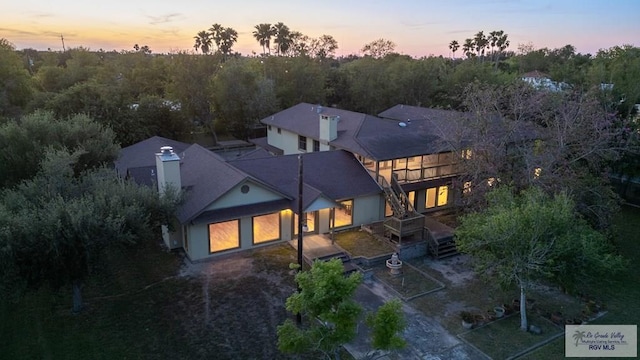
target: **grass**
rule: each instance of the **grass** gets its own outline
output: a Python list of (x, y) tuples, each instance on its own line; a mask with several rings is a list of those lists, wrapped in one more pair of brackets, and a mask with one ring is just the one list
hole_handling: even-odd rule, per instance
[(545, 318), (538, 316), (530, 316), (528, 321), (542, 329), (542, 335), (537, 335), (519, 330), (520, 324), (520, 318), (519, 314), (515, 313), (510, 316), (499, 320), (491, 322), (484, 326), (480, 327), (459, 335), (463, 339), (494, 359), (505, 359), (563, 332), (563, 329), (555, 325)]
[(411, 266), (405, 263), (402, 269), (402, 274), (395, 276), (390, 274), (389, 269), (384, 265), (373, 267), (374, 275), (382, 282), (394, 290), (405, 300), (407, 300), (440, 289), (444, 287), (442, 283), (434, 279)]
[(388, 244), (378, 239), (366, 232), (358, 230), (350, 230), (346, 231), (340, 232), (334, 234), (335, 243), (348, 252), (353, 256), (362, 256), (367, 258), (371, 258), (379, 256), (393, 253), (394, 249)]

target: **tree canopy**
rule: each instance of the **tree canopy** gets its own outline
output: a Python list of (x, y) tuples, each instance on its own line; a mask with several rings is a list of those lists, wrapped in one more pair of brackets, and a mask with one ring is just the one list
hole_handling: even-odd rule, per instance
[(574, 203), (566, 193), (562, 192), (552, 197), (534, 187), (525, 190), (520, 194), (514, 194), (512, 189), (506, 186), (499, 186), (487, 194), (488, 207), (484, 211), (467, 214), (461, 218), (460, 225), (455, 232), (457, 246), (460, 251), (472, 255), (477, 272), (497, 279), (503, 286), (516, 285), (521, 289), (521, 329), (528, 330), (525, 308), (525, 292), (534, 282), (542, 280), (551, 281), (566, 288), (574, 288), (603, 275), (611, 276), (617, 271), (622, 269), (624, 262), (621, 256), (615, 254), (612, 248), (603, 234), (591, 228), (586, 221), (576, 214)]

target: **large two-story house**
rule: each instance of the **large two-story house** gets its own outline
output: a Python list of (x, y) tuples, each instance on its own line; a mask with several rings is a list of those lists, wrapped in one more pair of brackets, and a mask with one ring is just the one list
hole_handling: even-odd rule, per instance
[[(292, 240), (297, 237), (298, 219), (302, 215), (306, 231), (319, 234), (371, 224), (381, 227), (385, 235), (399, 243), (404, 239), (422, 239), (426, 229), (428, 238), (439, 224), (425, 215), (452, 207), (455, 197), (461, 190), (452, 188), (453, 180), (460, 172), (459, 161), (464, 154), (449, 142), (464, 115), (456, 112), (398, 105), (375, 116), (305, 103), (301, 103), (261, 120), (267, 126), (267, 137), (253, 140), (261, 149), (233, 160), (226, 160), (198, 145), (190, 145), (155, 137), (123, 149), (117, 167), (119, 173), (145, 183), (155, 182), (161, 191), (169, 185), (182, 190), (186, 193), (185, 203), (181, 206), (173, 232), (164, 231), (164, 241), (169, 248), (183, 248), (190, 260), (200, 260), (226, 253)], [(299, 188), (300, 162), (303, 170), (302, 193)]]

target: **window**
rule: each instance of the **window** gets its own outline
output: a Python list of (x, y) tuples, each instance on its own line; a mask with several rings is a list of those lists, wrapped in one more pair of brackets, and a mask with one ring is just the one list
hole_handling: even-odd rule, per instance
[(268, 125), (268, 130), (271, 131), (272, 130), (272, 126), (270, 125)]
[(277, 128), (277, 133), (280, 134), (281, 134), (281, 128)]
[(315, 152), (319, 152), (320, 150), (320, 142), (317, 140), (313, 140), (313, 151)]
[(429, 209), (432, 208), (444, 206), (448, 204), (448, 185), (438, 186), (440, 187), (428, 188), (426, 191), (426, 195), (425, 208)]
[(240, 247), (240, 230), (239, 219), (210, 224), (209, 225), (209, 233), (210, 253), (213, 253), (238, 248)]
[(307, 151), (307, 138), (303, 136), (299, 135), (298, 138), (298, 149), (303, 151)]
[(471, 181), (466, 181), (468, 182), (464, 182), (463, 187), (463, 195), (467, 195), (471, 193), (472, 189), (472, 185)]
[[(306, 224), (307, 228), (305, 232), (315, 232), (315, 226), (316, 212), (310, 212), (308, 213), (304, 213), (305, 215), (306, 223), (303, 223), (303, 227)], [(294, 224), (294, 235), (298, 235), (298, 215), (294, 213), (293, 226)]]
[(352, 225), (353, 223), (353, 200), (347, 200), (339, 202), (340, 206), (335, 208), (335, 219), (334, 226), (335, 228)]
[(280, 239), (280, 216), (279, 211), (275, 213), (258, 216), (254, 216), (252, 219), (253, 225), (253, 243), (258, 244), (271, 241), (278, 240)]
[(466, 149), (462, 151), (462, 158), (467, 160), (471, 159), (472, 155), (472, 150), (470, 149)]
[(534, 178), (539, 178), (542, 172), (542, 168), (538, 167), (534, 169)]

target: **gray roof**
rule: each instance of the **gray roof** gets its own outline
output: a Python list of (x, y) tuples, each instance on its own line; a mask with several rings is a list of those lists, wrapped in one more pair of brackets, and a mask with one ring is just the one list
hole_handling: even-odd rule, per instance
[[(367, 171), (352, 154), (341, 150), (334, 151), (316, 152), (303, 154), (303, 207), (305, 208), (320, 196), (324, 196), (331, 200), (336, 201), (379, 193), (381, 189)], [(242, 159), (231, 161), (232, 165), (272, 186), (292, 198), (292, 210), (297, 211), (298, 183), (298, 155), (286, 155), (271, 158), (253, 159)]]
[(178, 219), (183, 223), (190, 221), (199, 214), (208, 206), (220, 197), (237, 185), (245, 181), (249, 176), (240, 170), (232, 166), (219, 156), (199, 145), (194, 144), (179, 155), (181, 159), (180, 169), (182, 186), (186, 191), (186, 201), (181, 207), (178, 212)]
[[(149, 183), (148, 179), (149, 175), (144, 168), (155, 168), (155, 154), (159, 152), (161, 147), (166, 146), (171, 146), (176, 153), (180, 153), (190, 146), (189, 144), (158, 136), (155, 136), (121, 149), (118, 158), (115, 162), (115, 167), (119, 175), (123, 177), (130, 176), (137, 182), (147, 184)], [(153, 181), (155, 181), (155, 172), (153, 176)], [(142, 178), (135, 178), (141, 174)]]

